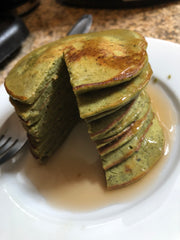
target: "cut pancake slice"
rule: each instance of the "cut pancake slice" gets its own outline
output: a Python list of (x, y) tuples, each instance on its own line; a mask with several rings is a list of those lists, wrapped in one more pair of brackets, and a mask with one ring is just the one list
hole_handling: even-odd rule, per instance
[[(73, 35), (62, 38), (59, 40), (48, 44), (36, 49), (21, 59), (9, 73), (7, 79), (6, 77), (5, 86), (7, 91), (12, 98), (24, 103), (33, 104), (45, 87), (52, 79), (54, 74), (60, 67), (64, 52), (70, 49), (74, 49), (77, 51), (72, 57), (72, 51), (70, 61), (78, 63), (81, 56), (87, 57), (87, 62), (82, 63), (84, 64), (83, 70), (87, 64), (88, 68), (88, 71), (92, 71), (90, 62), (95, 64), (95, 75), (100, 74), (101, 70), (106, 71), (106, 69), (111, 70), (108, 75), (108, 78), (105, 77), (108, 85), (110, 84), (115, 85), (123, 81), (130, 79), (139, 73), (147, 60), (147, 55), (146, 51), (147, 43), (143, 36), (136, 32), (128, 30), (118, 29), (115, 30)], [(78, 77), (78, 79), (70, 79), (74, 90), (76, 88), (80, 91), (87, 89), (86, 82)], [(101, 79), (96, 77), (94, 80), (96, 83), (94, 88), (105, 87), (97, 82), (104, 82), (104, 74), (101, 74)], [(96, 61), (99, 56), (100, 58), (98, 61), (100, 64), (96, 65)], [(103, 62), (104, 62), (103, 66), (99, 65)], [(106, 59), (107, 53), (109, 58)], [(85, 54), (83, 54), (84, 48), (85, 50)], [(76, 73), (79, 70), (75, 69)]]
[[(145, 122), (143, 124), (139, 130), (132, 139), (123, 145), (119, 147), (118, 146), (118, 141), (113, 144), (112, 145), (108, 150), (111, 151), (105, 155), (101, 156), (102, 161), (103, 169), (107, 170), (107, 169), (112, 167), (123, 161), (132, 155), (136, 151), (138, 150), (147, 131), (151, 125), (154, 114), (153, 115), (152, 109), (148, 114), (148, 115)], [(115, 150), (112, 149), (114, 148)]]
[(48, 84), (43, 91), (36, 101), (32, 104), (25, 104), (10, 98), (11, 103), (13, 104), (19, 117), (25, 122), (24, 124), (28, 126), (30, 126), (34, 124), (38, 121), (39, 121), (41, 117), (48, 109), (49, 103), (53, 101), (53, 99), (51, 99), (56, 97), (53, 94), (52, 96), (53, 89), (57, 87), (57, 88), (60, 87), (57, 81), (56, 82), (55, 79), (49, 83)]
[[(12, 104), (13, 104), (19, 117), (24, 121), (27, 126), (30, 126), (39, 121), (42, 116), (43, 116), (45, 112), (47, 112), (49, 107), (53, 102), (57, 101), (57, 98), (60, 98), (59, 93), (64, 86), (65, 89), (66, 87), (68, 92), (73, 89), (72, 88), (69, 82), (69, 75), (64, 61), (62, 60), (60, 67), (61, 68), (57, 70), (52, 77), (51, 81), (47, 83), (47, 84), (41, 92), (39, 96), (33, 104), (26, 104), (13, 99), (13, 98), (10, 99)], [(66, 101), (65, 97), (64, 99), (61, 99), (61, 101)], [(75, 102), (75, 97), (74, 100)]]
[(47, 45), (33, 51), (20, 60), (10, 72), (5, 82), (5, 86), (8, 92), (12, 98), (20, 102), (27, 104), (33, 104), (38, 98), (50, 82), (55, 78), (56, 78), (62, 63), (62, 57), (56, 55), (53, 60), (52, 56), (48, 57), (49, 45)]
[(144, 66), (147, 61), (147, 55), (146, 50), (147, 44), (144, 38), (135, 32), (121, 29), (123, 30), (113, 30), (107, 31), (100, 33), (94, 34), (89, 34), (90, 38), (85, 41), (76, 42), (71, 45), (64, 50), (64, 56), (70, 75), (71, 82), (74, 92), (77, 94), (90, 91), (97, 89), (113, 86), (129, 80), (134, 77), (138, 75)]
[(109, 138), (110, 137), (114, 136), (118, 133), (122, 132), (126, 128), (132, 123), (137, 120), (140, 114), (143, 116), (143, 111), (144, 113), (149, 110), (148, 109), (150, 104), (150, 99), (148, 95), (145, 91), (142, 91), (136, 99), (131, 103), (130, 103), (122, 108), (123, 113), (118, 117), (118, 114), (122, 112), (121, 111), (120, 109), (117, 113), (117, 118), (115, 118), (116, 116), (116, 112), (113, 114), (109, 115), (98, 121), (94, 121), (94, 122), (88, 124), (88, 129), (92, 130), (91, 131), (90, 135), (91, 139), (95, 141)]
[(144, 139), (138, 152), (137, 152), (123, 162), (105, 171), (105, 173), (107, 184), (108, 189), (120, 188), (135, 182), (137, 181), (150, 171), (149, 170), (155, 165), (155, 164), (160, 158), (162, 156), (164, 149), (164, 137), (162, 128), (159, 123), (158, 119), (155, 117), (152, 124), (144, 138)]
[(91, 92), (86, 93), (76, 96), (77, 97), (77, 101), (80, 114), (80, 116), (82, 119), (97, 115), (97, 114), (105, 112), (110, 110), (113, 109), (119, 108), (124, 106), (136, 97), (137, 97), (140, 92), (142, 91), (149, 81), (152, 74), (152, 72), (151, 68), (149, 64), (146, 64), (141, 73), (136, 77), (130, 81), (126, 83), (120, 84), (120, 85)]
[[(36, 101), (31, 105), (20, 103), (16, 104), (16, 109), (21, 119), (23, 118), (27, 121), (22, 120), (23, 125), (27, 131), (28, 136), (30, 141), (31, 149), (33, 154), (42, 161), (49, 157), (51, 154), (61, 144), (77, 122), (79, 118), (79, 115), (76, 103), (75, 95), (73, 93), (71, 85), (69, 79), (69, 75), (67, 71), (66, 65), (62, 63), (61, 68), (59, 71), (58, 77), (53, 79), (53, 80), (42, 93)], [(30, 114), (36, 112), (37, 112), (39, 116), (38, 120), (34, 122), (34, 114)], [(30, 119), (32, 115), (33, 120)], [(27, 124), (31, 122), (32, 124)]]

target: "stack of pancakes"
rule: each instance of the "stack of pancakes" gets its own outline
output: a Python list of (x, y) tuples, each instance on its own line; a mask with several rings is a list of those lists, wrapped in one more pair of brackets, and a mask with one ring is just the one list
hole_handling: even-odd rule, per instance
[(139, 34), (135, 32), (127, 30), (111, 30), (102, 32), (70, 36), (37, 49), (22, 59), (10, 72), (5, 82), (6, 89), (10, 95), (11, 101), (24, 126), (27, 131), (32, 152), (38, 159), (43, 160), (49, 158), (56, 149), (65, 139), (79, 118), (84, 119), (87, 124), (90, 137), (95, 142), (102, 161), (103, 170), (104, 168), (108, 188), (121, 187), (136, 181), (149, 171), (149, 170), (159, 159), (163, 153), (164, 139), (162, 129), (156, 117), (151, 108), (150, 98), (144, 90), (152, 75), (152, 71), (149, 64), (146, 50), (147, 44), (144, 38)]
[(12, 97), (10, 97), (10, 101), (14, 106), (18, 115), (19, 116), (24, 127), (27, 131), (28, 138), (30, 143), (30, 147), (32, 152), (34, 156), (42, 161), (49, 158), (65, 139), (79, 119), (79, 116), (74, 95), (72, 93), (72, 89), (69, 80), (69, 76), (67, 70), (64, 63), (61, 63), (62, 71), (61, 69), (61, 74), (58, 74), (59, 69), (55, 69), (54, 73), (51, 77), (51, 81), (47, 83), (47, 84), (39, 95), (37, 99), (32, 103), (25, 103), (21, 101), (18, 101)]

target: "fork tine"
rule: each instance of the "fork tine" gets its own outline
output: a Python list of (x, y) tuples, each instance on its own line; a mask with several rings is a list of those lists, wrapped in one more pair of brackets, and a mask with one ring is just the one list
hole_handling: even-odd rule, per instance
[(12, 138), (10, 137), (6, 139), (4, 143), (4, 145), (3, 143), (0, 147), (0, 155), (1, 155), (8, 151), (8, 149), (12, 147), (16, 142), (17, 141), (19, 140), (15, 139), (17, 140), (12, 140)]
[(0, 136), (0, 141), (4, 138), (4, 134)]
[(0, 164), (4, 163), (5, 162), (9, 159), (16, 155), (17, 152), (18, 154), (18, 150), (20, 150), (24, 144), (23, 144), (16, 139), (12, 145), (11, 144), (11, 148), (10, 146), (8, 150), (1, 158), (0, 156)]
[(4, 144), (5, 140), (5, 135), (4, 134), (0, 136), (0, 147)]
[(27, 142), (27, 137), (26, 132), (23, 128), (18, 117), (15, 112), (9, 116), (3, 124), (2, 127), (0, 122), (0, 163), (1, 164), (11, 159), (18, 153)]

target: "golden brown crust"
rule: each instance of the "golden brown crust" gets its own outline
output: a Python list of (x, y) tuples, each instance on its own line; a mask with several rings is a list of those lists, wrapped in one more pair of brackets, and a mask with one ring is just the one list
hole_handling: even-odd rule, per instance
[[(127, 81), (134, 77), (138, 75), (147, 62), (147, 58), (146, 47), (147, 43), (141, 39), (132, 38), (131, 40), (127, 40), (127, 42), (116, 39), (116, 42), (112, 39), (105, 35), (104, 37), (98, 37), (94, 39), (84, 40), (79, 42), (71, 46), (67, 47), (64, 53), (65, 60), (67, 65), (72, 79), (71, 84), (72, 82), (73, 90), (77, 93), (79, 93), (92, 90), (116, 85), (123, 82)], [(95, 75), (88, 70), (88, 76), (86, 79), (86, 67), (90, 64), (91, 69), (92, 67), (96, 73)], [(75, 71), (78, 69), (79, 74)], [(104, 72), (105, 78), (102, 77)]]
[[(147, 56), (147, 54), (145, 50), (138, 54), (131, 55), (130, 56), (128, 52), (126, 56), (117, 56), (114, 54), (111, 56), (106, 56), (108, 55), (106, 51), (101, 49), (100, 50), (96, 48), (97, 42), (92, 41), (88, 41), (88, 47), (86, 43), (85, 43), (82, 50), (77, 50), (76, 48), (72, 47), (69, 48), (66, 54), (67, 61), (70, 65), (74, 62), (78, 62), (81, 58), (85, 58), (94, 57), (96, 62), (97, 62), (97, 65), (100, 65), (105, 68), (107, 67), (111, 67), (113, 69), (118, 69), (119, 71), (120, 72), (111, 78), (105, 80), (105, 81), (89, 83), (85, 84), (81, 84), (72, 88), (79, 93), (81, 89), (88, 88), (88, 89), (93, 88), (100, 86), (102, 87), (107, 85), (110, 86), (115, 85), (115, 82), (121, 83), (136, 76), (144, 66), (146, 62)], [(131, 68), (130, 70), (130, 66), (132, 66)]]

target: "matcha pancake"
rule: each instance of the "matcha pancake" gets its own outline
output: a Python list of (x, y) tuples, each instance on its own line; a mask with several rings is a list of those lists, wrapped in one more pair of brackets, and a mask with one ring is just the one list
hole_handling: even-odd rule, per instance
[(116, 108), (102, 112), (90, 117), (83, 119), (87, 122), (85, 123), (90, 123), (96, 120), (100, 120), (101, 118), (106, 117), (114, 113), (120, 109), (122, 107), (118, 107)]
[(81, 41), (77, 42), (70, 46), (65, 49), (64, 54), (64, 58), (66, 62), (70, 76), (71, 83), (74, 91), (77, 94), (90, 91), (96, 89), (113, 86), (129, 80), (133, 78), (139, 74), (147, 61), (147, 55), (146, 50), (147, 44), (144, 38), (137, 33), (132, 31), (124, 30), (111, 30), (107, 31), (92, 35), (92, 37), (85, 41)]
[(123, 117), (130, 109), (135, 102), (135, 100), (133, 100), (125, 106), (106, 116), (88, 123), (87, 124), (88, 128), (88, 132), (92, 139), (93, 139), (94, 136), (96, 136), (101, 133), (105, 133), (115, 126), (116, 126), (117, 123), (121, 121)]
[(11, 99), (11, 103), (13, 104), (15, 108), (17, 113), (22, 120), (25, 121), (27, 126), (29, 126), (37, 122), (48, 109), (52, 102), (57, 100), (54, 98), (61, 98), (61, 101), (66, 101), (66, 99), (59, 95), (59, 93), (63, 87), (68, 89), (66, 91), (70, 92), (71, 96), (72, 94), (72, 88), (69, 82), (69, 75), (64, 61), (62, 60), (61, 64), (61, 68), (54, 75), (50, 82), (47, 83), (47, 84), (41, 92), (41, 93), (33, 104), (26, 104), (16, 100)]
[(48, 44), (36, 49), (21, 59), (9, 73), (5, 81), (5, 86), (7, 91), (12, 98), (24, 103), (29, 104), (33, 104), (40, 95), (49, 82), (53, 81), (59, 73), (60, 75), (61, 66), (64, 65), (63, 55), (63, 51), (66, 46), (72, 42), (74, 42), (80, 38), (84, 38), (84, 35), (75, 35), (69, 36)]
[[(120, 120), (121, 121), (116, 121), (115, 124), (109, 124), (109, 126), (98, 132), (93, 134), (90, 134), (91, 138), (92, 139), (97, 141), (98, 140), (106, 139), (116, 135), (117, 134), (124, 131), (128, 126), (139, 118), (140, 118), (148, 111), (150, 104), (150, 99), (148, 95), (145, 91), (142, 91), (139, 95), (134, 101), (133, 103), (128, 110), (123, 116)], [(94, 121), (94, 125), (90, 125), (92, 124), (89, 125), (94, 127), (90, 129), (97, 129), (97, 127), (95, 128), (96, 121), (95, 123)], [(104, 127), (102, 122), (101, 125), (98, 122), (97, 125), (99, 124), (98, 128), (99, 130), (102, 125)], [(111, 119), (109, 117), (109, 123)], [(123, 108), (126, 108), (127, 104), (126, 106)]]
[(107, 184), (108, 189), (120, 188), (135, 182), (137, 181), (150, 171), (149, 170), (155, 165), (155, 164), (160, 158), (162, 156), (164, 149), (164, 138), (163, 131), (161, 127), (157, 118), (156, 117), (153, 119), (153, 123), (149, 129), (144, 139), (138, 152), (137, 152), (123, 162), (105, 171), (105, 173)]
[(81, 119), (87, 118), (106, 111), (117, 108), (118, 107), (122, 107), (128, 103), (136, 97), (142, 91), (149, 81), (152, 74), (152, 72), (151, 68), (149, 64), (146, 64), (141, 73), (136, 77), (130, 81), (126, 83), (121, 84), (117, 86), (112, 87), (99, 90), (82, 94), (77, 96), (77, 101), (80, 114)]
[[(109, 58), (121, 54), (118, 58), (121, 63), (122, 60), (125, 67), (121, 68), (124, 72), (116, 76), (113, 75), (112, 84), (117, 83), (123, 79), (130, 79), (139, 73), (147, 60), (146, 48), (147, 44), (144, 38), (139, 34), (135, 32), (127, 30), (123, 30), (119, 29), (95, 33), (80, 34), (68, 36), (56, 41), (36, 49), (21, 59), (10, 72), (5, 81), (5, 87), (10, 96), (15, 99), (25, 103), (32, 104), (38, 97), (43, 90), (47, 83), (51, 81), (59, 70), (60, 69), (64, 51), (75, 48), (78, 51), (83, 51), (83, 47), (88, 46), (88, 41), (94, 42), (93, 48), (97, 46), (97, 48), (93, 51), (100, 53), (101, 43), (102, 41), (102, 49), (105, 41), (110, 48), (109, 40), (114, 47), (112, 47), (108, 50)], [(84, 84), (82, 77), (79, 84), (78, 82), (77, 86)], [(76, 81), (72, 80), (73, 89), (76, 85)], [(110, 60), (110, 69), (112, 68), (113, 62)], [(114, 48), (116, 42), (117, 54)], [(127, 63), (131, 65), (127, 69)], [(94, 69), (97, 71), (102, 67)], [(94, 62), (97, 56), (95, 53)], [(126, 58), (124, 62), (122, 56)], [(115, 58), (114, 60), (115, 64), (117, 61)], [(92, 57), (90, 61), (94, 61)], [(107, 62), (105, 67), (108, 67)], [(126, 47), (130, 47), (127, 50)], [(73, 59), (71, 56), (71, 62)], [(77, 55), (76, 58), (76, 63), (77, 61)], [(116, 67), (120, 65), (120, 62), (117, 66)], [(105, 40), (101, 40), (105, 38)]]
[[(39, 121), (32, 125), (28, 127), (26, 125), (26, 129), (29, 135), (33, 136), (34, 140), (38, 141), (39, 143), (44, 136), (48, 134), (48, 131), (50, 134), (50, 129), (55, 127), (53, 126), (57, 125), (60, 121), (61, 124), (72, 116), (76, 116), (77, 120), (78, 118), (78, 112), (74, 111), (74, 110), (73, 102), (67, 102), (64, 104), (57, 104), (57, 101), (55, 105), (55, 103), (48, 108), (48, 112), (44, 113)], [(65, 110), (69, 108), (69, 106), (72, 106), (73, 108), (68, 111)], [(54, 112), (56, 113), (54, 116)], [(63, 111), (63, 116), (62, 114)]]
[[(150, 111), (146, 120), (141, 128), (132, 139), (123, 145), (119, 147), (117, 142), (117, 148), (114, 150), (110, 152), (105, 155), (101, 155), (102, 163), (104, 169), (107, 170), (107, 169), (120, 163), (129, 157), (137, 151), (139, 151), (138, 150), (147, 131), (150, 126), (151, 126), (154, 115), (152, 111)], [(116, 147), (116, 145), (111, 147), (111, 150)]]
[(149, 108), (145, 108), (141, 109), (141, 113), (138, 116), (136, 120), (131, 123), (121, 131), (120, 131), (113, 135), (107, 138), (105, 138), (98, 140), (95, 141), (97, 145), (97, 148), (101, 148), (101, 146), (104, 146), (109, 144), (113, 141), (118, 139), (119, 141), (121, 138), (121, 143), (122, 145), (125, 140), (126, 142), (125, 138), (127, 138), (124, 136), (127, 136), (129, 140), (136, 132), (137, 132), (145, 121), (148, 116), (149, 111), (151, 111), (151, 107), (149, 103)]
[[(76, 106), (75, 96), (72, 95), (72, 90), (71, 86), (67, 86), (68, 81), (65, 81), (66, 83), (64, 83), (64, 80), (57, 81), (58, 85), (55, 84), (56, 86), (55, 90), (52, 91), (51, 95), (46, 97), (46, 95), (42, 94), (40, 98), (30, 107), (29, 105), (25, 105), (23, 108), (27, 110), (23, 112), (21, 108), (21, 112), (16, 109), (19, 114), (19, 112), (21, 113), (20, 117), (24, 125), (28, 132), (28, 133), (32, 134), (36, 128), (38, 133), (42, 127), (44, 127), (46, 131), (47, 131), (50, 126), (50, 124), (53, 124), (58, 114), (59, 115), (60, 115), (63, 120), (64, 114), (64, 113), (68, 108), (70, 112), (72, 110), (71, 109), (76, 112), (77, 115), (78, 110)], [(35, 107), (37, 101), (38, 101), (42, 102), (38, 109), (36, 105)], [(62, 93), (62, 87), (66, 87), (66, 93)], [(29, 118), (23, 119), (22, 120), (22, 116), (26, 116)], [(46, 124), (48, 124), (48, 128), (47, 129)], [(69, 96), (70, 93), (70, 98)], [(65, 98), (68, 97), (67, 99)]]
[(30, 126), (39, 121), (42, 115), (47, 109), (50, 102), (52, 102), (52, 98), (55, 98), (54, 93), (52, 96), (53, 89), (56, 86), (57, 89), (59, 87), (57, 83), (58, 83), (59, 79), (58, 81), (53, 80), (55, 81), (50, 82), (46, 88), (44, 89), (42, 93), (34, 103), (30, 105), (29, 104), (25, 104), (11, 98), (10, 99), (11, 102), (15, 108), (16, 112), (20, 118), (24, 121), (27, 126)]
[[(120, 106), (117, 107), (106, 111), (105, 111), (98, 113), (95, 115), (85, 118), (83, 119), (85, 120), (87, 124), (92, 122), (96, 120), (98, 120), (109, 115), (114, 113), (120, 109), (120, 108), (124, 108)], [(130, 101), (131, 102), (134, 100)]]
[[(58, 99), (49, 105), (48, 111), (43, 114), (38, 122), (33, 125), (26, 127), (27, 131), (29, 140), (31, 144), (31, 149), (33, 154), (42, 161), (43, 161), (50, 156), (52, 152), (54, 152), (57, 148), (65, 139), (75, 125), (79, 119), (79, 115), (75, 103), (72, 98), (67, 99), (66, 102), (61, 101), (61, 98)], [(68, 98), (68, 90), (64, 93)], [(62, 92), (58, 93), (64, 97)]]
[(130, 137), (129, 134), (131, 131), (132, 126), (133, 128), (134, 123), (131, 124), (124, 129), (119, 133), (108, 138), (97, 140), (95, 141), (96, 145), (96, 148), (99, 149), (105, 146), (110, 145), (113, 141), (122, 139), (124, 143), (124, 140), (123, 140), (126, 135), (127, 137), (128, 135), (128, 139)]
[[(33, 104), (29, 105), (24, 103), (20, 103), (14, 100), (14, 105), (16, 102), (16, 109), (21, 119), (24, 118), (23, 125), (27, 132), (31, 147), (31, 150), (34, 155), (42, 161), (50, 156), (53, 151), (62, 143), (76, 123), (79, 117), (75, 96), (73, 93), (71, 85), (69, 79), (69, 75), (65, 63), (62, 63), (61, 74), (48, 84), (48, 85), (43, 91), (38, 98)], [(38, 114), (35, 122), (34, 113)]]
[[(69, 112), (65, 117), (65, 121), (61, 121), (63, 120), (57, 118), (55, 124), (53, 124), (57, 127), (51, 126), (45, 134), (44, 137), (39, 140), (37, 140), (32, 136), (28, 136), (29, 138), (31, 150), (33, 155), (42, 162), (46, 161), (55, 151), (65, 140), (68, 135), (77, 122), (78, 118), (73, 114)], [(67, 121), (67, 119), (71, 119), (71, 121)]]
[[(28, 55), (18, 62), (16, 66), (10, 72), (5, 82), (6, 89), (12, 98), (24, 103), (31, 104), (36, 100), (47, 85), (51, 81), (55, 78), (60, 67), (61, 63), (61, 59), (56, 59), (56, 61), (52, 62), (47, 58), (49, 62), (45, 60), (45, 56), (42, 56), (47, 53), (48, 46), (45, 46), (40, 49), (34, 51)], [(44, 58), (44, 60), (40, 58)]]
[[(23, 104), (22, 103), (15, 100), (11, 97), (9, 99), (12, 105), (13, 105), (18, 116), (20, 118), (24, 125), (30, 126), (39, 121), (40, 117), (40, 116), (39, 112), (44, 110), (44, 104), (41, 104), (40, 109), (33, 108), (33, 105), (29, 105)], [(27, 111), (25, 110), (29, 108), (29, 110), (30, 111)], [(32, 110), (30, 110), (31, 107)]]
[(38, 138), (28, 134), (28, 138), (29, 140), (32, 153), (39, 161), (43, 162), (50, 157), (65, 140), (71, 131), (74, 126), (75, 126), (77, 122), (77, 118), (74, 117), (76, 116), (69, 116), (67, 117), (71, 118), (71, 122), (63, 121), (59, 120), (57, 125), (56, 123), (56, 128), (52, 127), (48, 128), (48, 131), (45, 132), (43, 136), (38, 136)]
[[(125, 131), (119, 133), (114, 136), (107, 139), (101, 140), (103, 141), (98, 141), (97, 147), (100, 154), (103, 156), (127, 143), (128, 142), (133, 138), (135, 137), (138, 132), (142, 129), (146, 121), (151, 121), (151, 119), (153, 116), (151, 108), (149, 108), (149, 109), (144, 116), (138, 119), (125, 129)], [(150, 117), (150, 120), (149, 119)]]

